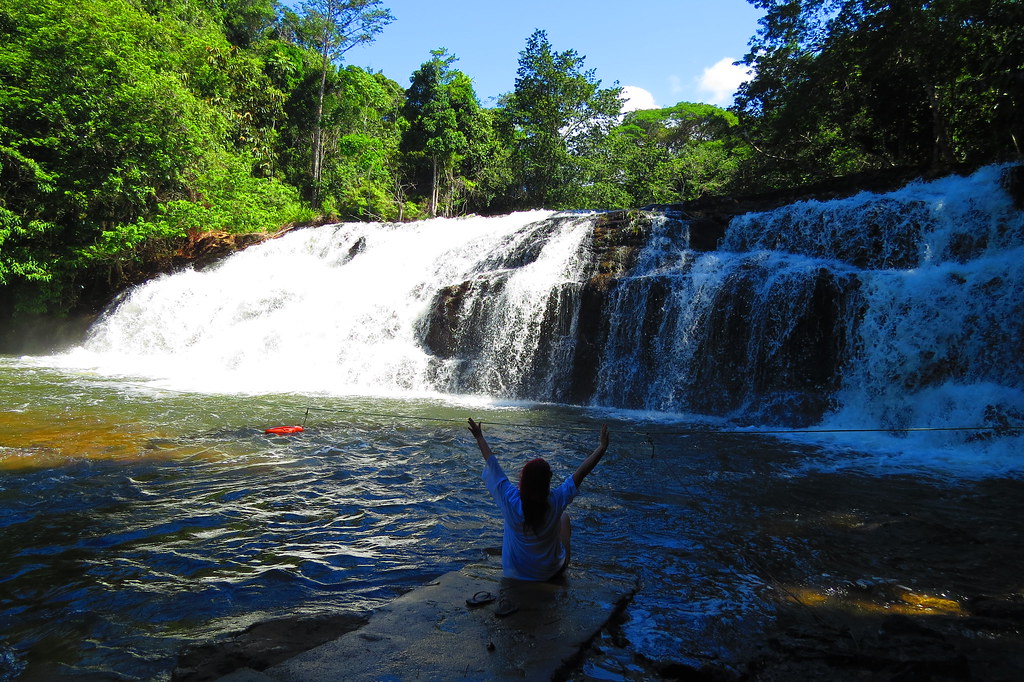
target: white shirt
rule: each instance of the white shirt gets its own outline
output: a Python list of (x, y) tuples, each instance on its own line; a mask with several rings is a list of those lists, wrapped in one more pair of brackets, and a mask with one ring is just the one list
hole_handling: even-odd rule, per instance
[(525, 529), (519, 489), (509, 481), (496, 457), (492, 456), (486, 460), (482, 476), (485, 483), (502, 512), (504, 523), (502, 551), (502, 564), (504, 576), (513, 579), (541, 581), (549, 579), (561, 570), (565, 561), (565, 549), (560, 540), (560, 520), (563, 512), (578, 492), (571, 474), (560, 486), (550, 491), (548, 499), (549, 507), (542, 525), (537, 533)]

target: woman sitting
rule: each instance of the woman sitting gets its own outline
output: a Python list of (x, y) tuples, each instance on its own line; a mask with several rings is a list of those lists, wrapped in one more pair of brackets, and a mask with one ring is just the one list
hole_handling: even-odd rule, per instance
[(570, 558), (571, 523), (565, 510), (575, 497), (582, 482), (604, 455), (608, 446), (608, 428), (602, 425), (598, 448), (582, 462), (573, 474), (554, 490), (549, 489), (552, 476), (550, 465), (542, 458), (531, 459), (522, 469), (518, 488), (511, 484), (484, 437), (481, 424), (469, 418), (469, 427), (485, 460), (482, 478), (500, 508), (504, 521), (502, 552), (503, 575), (507, 578), (537, 581), (549, 580), (562, 574), (568, 565)]

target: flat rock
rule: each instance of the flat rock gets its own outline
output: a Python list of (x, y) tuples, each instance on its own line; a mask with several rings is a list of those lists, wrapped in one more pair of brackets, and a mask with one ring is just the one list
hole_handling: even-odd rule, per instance
[(321, 644), (335, 639), (366, 624), (369, 615), (364, 613), (341, 612), (311, 616), (284, 617), (257, 622), (242, 631), (210, 641), (192, 644), (180, 653), (177, 665), (171, 675), (171, 682), (209, 682), (236, 670), (263, 670)]
[[(537, 583), (503, 579), (498, 565), (472, 565), (407, 593), (374, 612), (365, 626), (260, 672), (244, 668), (222, 678), (222, 682), (277, 682), (334, 679), (359, 680), (458, 679), (550, 679), (564, 674), (580, 661), (588, 645), (610, 619), (623, 609), (636, 591), (636, 584), (595, 577), (574, 569), (561, 582)], [(483, 591), (496, 597), (493, 602), (470, 608), (466, 600)], [(499, 605), (513, 603), (517, 609), (509, 615), (497, 616)]]

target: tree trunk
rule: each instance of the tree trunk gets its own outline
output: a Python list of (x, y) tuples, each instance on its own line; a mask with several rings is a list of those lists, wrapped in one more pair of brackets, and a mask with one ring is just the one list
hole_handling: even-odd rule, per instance
[(926, 82), (925, 86), (932, 116), (933, 146), (932, 163), (934, 168), (945, 169), (953, 168), (954, 158), (948, 125), (943, 114), (937, 88), (932, 84)]
[(314, 209), (320, 209), (322, 200), (321, 189), (323, 150), (323, 137), (322, 122), (326, 83), (327, 70), (329, 63), (329, 58), (325, 51), (323, 55), (323, 66), (313, 127), (311, 171), (312, 191), (311, 203)]
[(438, 204), (438, 171), (437, 156), (432, 156), (432, 190), (429, 211), (431, 217), (436, 217)]

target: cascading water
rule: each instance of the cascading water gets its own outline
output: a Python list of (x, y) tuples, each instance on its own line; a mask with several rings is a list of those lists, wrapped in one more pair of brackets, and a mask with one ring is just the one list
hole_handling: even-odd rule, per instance
[(491, 219), (436, 220), (407, 225), (345, 224), (298, 231), (238, 254), (203, 272), (187, 271), (157, 279), (131, 291), (96, 324), (84, 346), (68, 355), (72, 363), (94, 363), (111, 372), (147, 377), (171, 388), (215, 392), (391, 393), (420, 394), (443, 390), (459, 363), (435, 358), (425, 351), (419, 337), (422, 320), (438, 291), (468, 282), (502, 290), (501, 307), (488, 316), (488, 327), (477, 331), (486, 342), (476, 389), (499, 395), (522, 384), (518, 369), (537, 350), (543, 330), (534, 302), (564, 280), (578, 278), (578, 252), (587, 232), (587, 218), (538, 211)]
[[(987, 445), (986, 457), (1001, 459), (1005, 467), (1016, 468), (1021, 432), (999, 431), (999, 427), (1024, 425), (1024, 213), (1002, 187), (1021, 168), (988, 167), (967, 178), (951, 177), (928, 183), (916, 183), (885, 196), (862, 194), (843, 201), (801, 203), (764, 215), (745, 215), (733, 221), (722, 248), (737, 251), (769, 249), (804, 255), (826, 264), (830, 272), (844, 277), (836, 339), (844, 348), (839, 360), (840, 381), (820, 428), (941, 429), (950, 427), (989, 426), (1005, 437)], [(918, 443), (957, 448), (994, 434), (938, 431), (918, 434)], [(876, 439), (866, 434), (858, 437), (863, 446)]]
[[(995, 166), (961, 177), (911, 185), (887, 195), (864, 194), (828, 202), (802, 202), (770, 212), (741, 215), (731, 221), (717, 250), (692, 248), (690, 223), (668, 213), (647, 213), (645, 224), (628, 223), (618, 231), (643, 233), (633, 249), (605, 244), (597, 233), (606, 214), (523, 213), (497, 218), (435, 220), (406, 225), (346, 224), (297, 231), (232, 256), (213, 268), (163, 277), (133, 290), (95, 326), (87, 343), (67, 361), (150, 378), (174, 388), (218, 392), (461, 394), (725, 417), (740, 423), (860, 429), (1021, 425), (1024, 413), (1024, 215), (1002, 187), (1002, 178), (1020, 169)], [(941, 443), (959, 445), (978, 435), (941, 435)], [(1005, 433), (999, 441), (1011, 448), (1020, 439)]]

